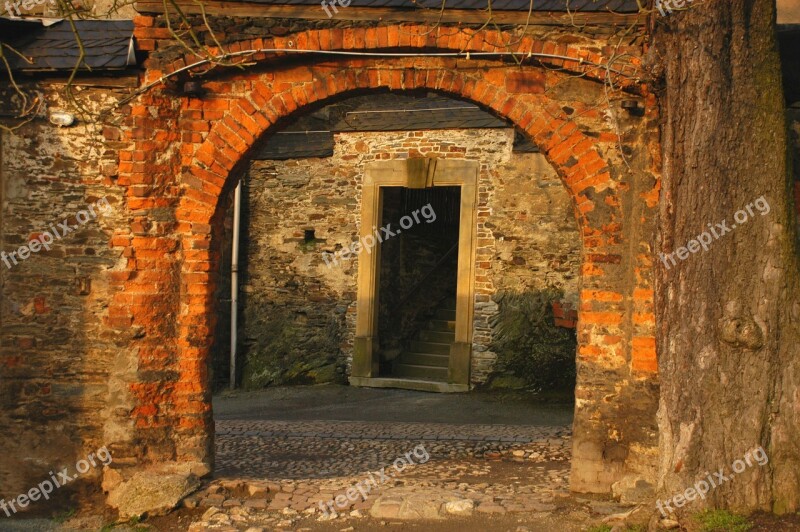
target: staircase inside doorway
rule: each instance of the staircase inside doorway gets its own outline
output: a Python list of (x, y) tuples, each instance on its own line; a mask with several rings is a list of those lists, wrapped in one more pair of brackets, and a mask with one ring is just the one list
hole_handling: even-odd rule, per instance
[[(443, 186), (413, 189), (405, 187), (380, 187), (381, 204), (380, 224), (398, 228), (395, 236), (382, 241), (376, 267), (379, 271), (376, 291), (378, 306), (375, 348), (378, 356), (371, 376), (350, 376), (350, 382), (356, 386), (387, 387), (439, 392), (468, 391), (467, 378), (451, 369), (452, 352), (457, 353), (453, 361), (464, 363), (458, 358), (459, 348), (463, 353), (463, 344), (456, 344), (456, 292), (458, 287), (461, 216), (461, 188), (457, 186)], [(412, 223), (411, 214), (416, 210), (428, 216), (419, 223)]]
[(433, 318), (428, 320), (418, 332), (416, 338), (411, 341), (409, 349), (401, 353), (393, 362), (392, 376), (397, 377), (430, 381), (447, 382), (447, 376), (449, 363), (450, 349), (455, 340), (456, 301), (454, 297), (447, 297), (436, 310)]

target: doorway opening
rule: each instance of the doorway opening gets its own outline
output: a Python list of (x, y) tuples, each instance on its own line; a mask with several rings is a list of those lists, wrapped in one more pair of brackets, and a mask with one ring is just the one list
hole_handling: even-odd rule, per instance
[[(453, 482), (499, 486), (514, 496), (496, 502), (483, 487), (474, 488), (476, 512), (521, 512), (548, 503), (534, 486), (568, 486), (573, 403), (534, 401), (526, 389), (494, 386), (496, 372), (509, 373), (503, 353), (491, 349), (494, 330), (491, 319), (511, 297), (495, 302), (496, 292), (528, 292), (547, 276), (564, 279), (578, 261), (580, 242), (568, 193), (541, 153), (521, 150), (510, 128), (413, 129), (451, 122), (457, 114), (462, 127), (474, 124), (475, 110), (452, 101), (404, 99), (401, 105), (370, 95), (358, 97), (360, 106), (316, 111), (290, 130), (274, 134), (256, 153), (243, 188), (242, 326), (244, 390), (220, 393), (214, 398), (216, 477), (207, 497), (230, 499), (312, 519), (369, 471), (377, 471), (416, 449), (423, 458), (403, 473), (404, 488), (433, 500)], [(381, 512), (383, 495), (394, 498), (396, 485), (376, 486), (367, 499), (342, 502), (341, 512)], [(249, 491), (259, 502), (241, 501)], [(522, 491), (518, 478), (532, 479)], [(351, 386), (339, 385), (340, 374)]]
[(401, 187), (382, 187), (382, 226), (394, 234), (382, 243), (378, 294), (379, 308), (378, 328), (380, 369), (379, 376), (428, 381), (447, 382), (451, 348), (455, 342), (456, 304), (461, 188), (456, 185), (432, 188), (412, 189)]

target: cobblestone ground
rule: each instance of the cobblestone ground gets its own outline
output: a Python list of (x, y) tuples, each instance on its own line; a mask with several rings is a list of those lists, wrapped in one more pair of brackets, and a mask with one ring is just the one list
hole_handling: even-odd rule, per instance
[(302, 422), (218, 420), (217, 425), (217, 477), (185, 502), (187, 508), (196, 508), (199, 516), (187, 529), (193, 532), (208, 530), (256, 532), (270, 530), (375, 530), (392, 525), (407, 527), (410, 519), (426, 524), (422, 530), (467, 530), (579, 530), (630, 509), (600, 498), (578, 498), (567, 492), (571, 437), (569, 426), (471, 425), (432, 423), (306, 421)]

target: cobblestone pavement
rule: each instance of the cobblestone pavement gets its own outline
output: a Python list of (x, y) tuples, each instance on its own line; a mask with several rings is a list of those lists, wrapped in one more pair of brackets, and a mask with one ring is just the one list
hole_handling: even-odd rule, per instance
[[(541, 522), (548, 519), (561, 530), (580, 530), (585, 523), (630, 509), (599, 498), (576, 498), (567, 491), (571, 437), (569, 426), (474, 425), (429, 423), (306, 421), (302, 422), (221, 420), (217, 422), (217, 477), (199, 492), (185, 501), (185, 506), (205, 511), (188, 529), (193, 532), (205, 530), (237, 531), (284, 530), (369, 530), (406, 519), (428, 520), (434, 524), (449, 520), (500, 518), (516, 514)], [(481, 530), (504, 530), (509, 528), (488, 528), (483, 523)], [(519, 530), (539, 530), (521, 525)], [(426, 530), (439, 530), (431, 524)], [(400, 458), (412, 465), (396, 462)]]
[(348, 422), (216, 421), (217, 473), (224, 476), (269, 477), (281, 476), (286, 479), (323, 479), (374, 470), (391, 463), (418, 444), (423, 444), (436, 463), (444, 458), (460, 458), (480, 456), (489, 451), (509, 450), (515, 444), (523, 444), (536, 459), (568, 461), (569, 427), (541, 427), (502, 425), (461, 425), (418, 423)]

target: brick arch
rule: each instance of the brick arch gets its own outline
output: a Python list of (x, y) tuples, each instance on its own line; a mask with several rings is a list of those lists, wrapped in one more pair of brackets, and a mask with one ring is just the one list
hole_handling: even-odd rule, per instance
[[(195, 381), (210, 355), (210, 343), (206, 340), (213, 329), (215, 259), (210, 250), (212, 223), (221, 195), (239, 162), (246, 159), (252, 146), (280, 120), (305, 107), (349, 92), (367, 89), (411, 90), (422, 89), (437, 91), (479, 104), (512, 123), (531, 137), (557, 171), (574, 202), (585, 254), (601, 254), (600, 244), (592, 244), (608, 222), (607, 214), (594, 218), (594, 202), (587, 191), (608, 186), (611, 180), (610, 169), (598, 151), (596, 139), (586, 136), (559, 106), (541, 94), (511, 93), (508, 88), (537, 86), (541, 81), (540, 69), (508, 67), (489, 74), (457, 70), (453, 61), (445, 59), (421, 62), (411, 59), (384, 64), (360, 59), (337, 63), (334, 69), (316, 66), (299, 66), (264, 75), (252, 75), (243, 80), (242, 95), (213, 101), (212, 107), (225, 107), (224, 117), (214, 122), (205, 138), (186, 160), (197, 161), (193, 166), (185, 167), (181, 180), (182, 194), (176, 212), (178, 224), (188, 230), (183, 233), (181, 248), (185, 254), (181, 263), (181, 301), (179, 315), (179, 386), (187, 386), (197, 394), (208, 393)], [(196, 410), (188, 409), (186, 416), (177, 411), (179, 426), (210, 429), (208, 411), (198, 420)], [(607, 201), (612, 209), (618, 209), (619, 201)]]
[(248, 156), (249, 149), (274, 125), (304, 107), (351, 92), (367, 89), (385, 89), (409, 91), (423, 89), (440, 92), (478, 104), (518, 127), (534, 141), (556, 170), (574, 202), (581, 232), (590, 224), (588, 215), (593, 209), (592, 201), (585, 192), (590, 188), (608, 185), (611, 177), (608, 165), (596, 148), (597, 140), (584, 134), (556, 103), (543, 96), (508, 92), (507, 87), (499, 87), (496, 82), (506, 82), (511, 73), (514, 85), (529, 84), (534, 87), (541, 81), (538, 69), (519, 70), (505, 69), (496, 76), (471, 76), (460, 72), (446, 61), (436, 61), (437, 65), (420, 68), (410, 64), (404, 68), (375, 66), (361, 60), (338, 63), (335, 73), (326, 74), (314, 66), (286, 69), (272, 81), (256, 78), (249, 81), (248, 93), (228, 101), (226, 117), (213, 124), (208, 135), (194, 153), (194, 158), (204, 165), (187, 168), (185, 173), (190, 176), (178, 210), (178, 220), (191, 219), (208, 223), (216, 210), (219, 195), (237, 164)]
[[(510, 65), (495, 61), (476, 61), (467, 66), (452, 58), (356, 58), (300, 65), (278, 65), (260, 72), (244, 71), (205, 83), (210, 93), (202, 99), (183, 98), (178, 101), (165, 94), (149, 94), (131, 108), (134, 148), (121, 154), (120, 179), (129, 182), (128, 208), (137, 212), (148, 211), (144, 222), (133, 221), (131, 239), (125, 241), (128, 271), (112, 273), (123, 287), (109, 307), (109, 324), (119, 329), (137, 327), (153, 335), (136, 342), (140, 372), (129, 386), (136, 405), (132, 413), (135, 441), (156, 443), (148, 456), (139, 458), (143, 464), (178, 460), (211, 465), (213, 461), (208, 369), (214, 323), (217, 259), (210, 246), (221, 197), (241, 161), (245, 161), (256, 141), (296, 110), (356, 91), (422, 89), (440, 92), (481, 105), (525, 132), (538, 146), (556, 170), (574, 203), (585, 254), (581, 277), (588, 280), (596, 306), (588, 305), (579, 324), (579, 357), (617, 356), (617, 350), (629, 349), (621, 337), (605, 336), (605, 345), (591, 343), (598, 333), (592, 328), (605, 321), (617, 323), (623, 318), (602, 309), (622, 299), (619, 288), (606, 285), (598, 273), (602, 268), (619, 269), (619, 256), (608, 248), (622, 240), (621, 201), (611, 179), (611, 171), (599, 150), (618, 139), (608, 131), (592, 138), (582, 132), (568, 110), (546, 96), (548, 87), (564, 80), (566, 75), (536, 67)], [(364, 28), (364, 43), (349, 30), (322, 30), (305, 34), (312, 44), (304, 44), (296, 34), (297, 46), (313, 46), (313, 38), (331, 48), (375, 46), (380, 48), (383, 38), (378, 27), (374, 37)], [(164, 309), (175, 314), (174, 328), (164, 326)], [(589, 457), (605, 467), (601, 447)], [(580, 430), (597, 430), (598, 421), (585, 421)], [(641, 348), (649, 356), (652, 340), (642, 337)], [(163, 71), (147, 70), (145, 80), (157, 79)], [(343, 45), (336, 47), (335, 32), (340, 32)], [(652, 301), (652, 293), (640, 293), (641, 300)], [(409, 46), (425, 46), (424, 42), (409, 40)], [(175, 216), (165, 222), (164, 209)], [(180, 61), (164, 71), (182, 67)], [(272, 46), (284, 44), (276, 37)], [(580, 420), (576, 413), (576, 432)]]
[[(239, 40), (223, 48), (211, 47), (207, 50), (213, 55), (234, 54), (228, 60), (234, 63), (264, 63), (295, 54), (279, 50), (336, 51), (350, 52), (391, 51), (413, 49), (429, 52), (491, 53), (496, 52), (509, 52), (548, 68), (562, 69), (594, 81), (611, 82), (615, 87), (639, 93), (644, 92), (639, 80), (641, 61), (635, 48), (621, 47), (598, 49), (571, 42), (560, 42), (527, 35), (520, 36), (508, 31), (466, 28), (421, 24), (393, 24), (369, 28), (361, 27), (308, 30), (285, 35)], [(186, 53), (161, 68), (165, 73), (174, 72), (199, 61), (195, 53)], [(276, 50), (278, 52), (245, 54), (248, 50)], [(139, 28), (139, 35), (151, 38), (150, 30)], [(163, 72), (152, 72), (149, 81), (157, 79)]]
[[(214, 123), (204, 141), (195, 151), (193, 157), (199, 164), (186, 169), (182, 180), (183, 192), (176, 212), (177, 222), (193, 229), (183, 235), (182, 249), (192, 250), (192, 260), (182, 263), (182, 292), (191, 295), (193, 281), (209, 282), (206, 297), (210, 298), (211, 280), (207, 274), (198, 275), (197, 271), (217, 271), (217, 264), (208, 250), (213, 218), (218, 210), (221, 194), (238, 164), (247, 158), (249, 150), (271, 127), (304, 107), (355, 91), (369, 89), (415, 90), (424, 89), (442, 92), (480, 105), (512, 123), (530, 136), (556, 170), (572, 199), (585, 253), (593, 253), (590, 236), (602, 232), (600, 226), (608, 222), (608, 218), (592, 220), (594, 202), (587, 193), (589, 189), (607, 187), (611, 180), (608, 164), (598, 153), (596, 140), (585, 135), (560, 107), (541, 95), (512, 94), (497, 84), (504, 81), (495, 74), (489, 78), (461, 73), (448, 60), (439, 60), (422, 68), (415, 67), (413, 60), (407, 60), (408, 66), (398, 68), (397, 61), (390, 69), (360, 59), (339, 64), (333, 73), (320, 72), (317, 67), (294, 67), (275, 74), (273, 80), (255, 76), (247, 81), (245, 94), (229, 100), (225, 117)], [(208, 319), (212, 312), (210, 299), (202, 306), (188, 305), (181, 313), (184, 321), (179, 328), (184, 332), (214, 330)], [(539, 69), (502, 69), (503, 78), (513, 72), (514, 84), (538, 83)], [(195, 348), (191, 348), (192, 357), (198, 357)], [(617, 206), (621, 203), (613, 198), (611, 204)]]

